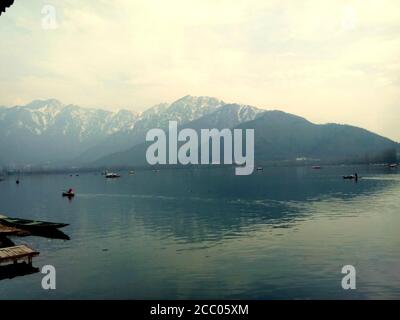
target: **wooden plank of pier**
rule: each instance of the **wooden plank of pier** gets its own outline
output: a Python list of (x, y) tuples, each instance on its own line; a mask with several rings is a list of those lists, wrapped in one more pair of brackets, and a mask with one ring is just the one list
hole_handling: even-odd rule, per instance
[(31, 248), (26, 245), (18, 245), (20, 246), (16, 246), (0, 249), (0, 263), (16, 263), (20, 260), (28, 259), (28, 263), (31, 264), (32, 262), (32, 258), (40, 254)]

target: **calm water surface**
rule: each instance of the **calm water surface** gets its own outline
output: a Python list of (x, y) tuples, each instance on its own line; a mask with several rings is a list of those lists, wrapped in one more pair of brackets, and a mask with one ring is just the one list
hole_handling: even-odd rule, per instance
[[(57, 271), (57, 289), (51, 292), (41, 289), (42, 274), (38, 273), (0, 281), (0, 299), (192, 299), (205, 298), (254, 299), (384, 299), (400, 299), (400, 177), (395, 170), (377, 167), (327, 167), (320, 170), (305, 168), (267, 168), (250, 176), (236, 177), (233, 169), (218, 169), (139, 171), (131, 176), (124, 172), (121, 179), (107, 180), (99, 174), (90, 173), (71, 177), (67, 174), (22, 176), (20, 186), (12, 179), (0, 182), (0, 213), (11, 216), (69, 223), (62, 231), (70, 237), (70, 241), (35, 237), (11, 238), (16, 244), (27, 243), (39, 251), (41, 255), (34, 260), (34, 266), (54, 265)], [(349, 292), (341, 288), (341, 268), (349, 263), (357, 268), (357, 290)], [(76, 189), (78, 195), (70, 201), (61, 197), (61, 191), (70, 187)], [(340, 176), (357, 172), (364, 177), (357, 183), (343, 180)]]

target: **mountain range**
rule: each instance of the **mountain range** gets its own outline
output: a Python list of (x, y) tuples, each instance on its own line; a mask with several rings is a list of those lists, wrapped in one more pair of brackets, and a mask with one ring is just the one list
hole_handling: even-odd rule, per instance
[(115, 134), (131, 131), (139, 115), (130, 111), (122, 110), (115, 113), (103, 110), (82, 108), (74, 105), (65, 105), (55, 99), (50, 100), (36, 100), (26, 105), (0, 109), (0, 160), (3, 165), (52, 164), (74, 159), (90, 148), (103, 142), (106, 138)]
[(126, 166), (145, 165), (145, 151), (148, 145), (145, 141), (145, 136), (148, 130), (154, 128), (167, 128), (170, 120), (176, 120), (180, 128), (192, 128), (198, 131), (201, 129), (224, 128), (255, 129), (255, 161), (259, 163), (271, 161), (294, 160), (300, 158), (308, 158), (338, 161), (355, 158), (373, 157), (388, 150), (400, 150), (398, 143), (358, 127), (336, 124), (314, 124), (301, 117), (275, 110), (266, 110), (247, 105), (229, 104), (215, 98), (186, 96), (170, 104), (164, 103), (155, 106), (139, 114), (128, 110), (113, 112), (100, 109), (90, 109), (72, 105), (66, 105), (54, 99), (34, 101), (24, 106), (0, 107), (0, 165), (7, 166), (45, 165), (54, 167), (71, 166)]

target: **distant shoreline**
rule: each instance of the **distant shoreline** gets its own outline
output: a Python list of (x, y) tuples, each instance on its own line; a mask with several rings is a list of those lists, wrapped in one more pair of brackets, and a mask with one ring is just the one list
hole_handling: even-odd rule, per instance
[[(121, 166), (99, 167), (80, 167), (68, 168), (28, 169), (17, 169), (0, 171), (0, 177), (14, 176), (23, 174), (24, 175), (51, 174), (66, 174), (73, 175), (83, 173), (97, 173), (101, 174), (107, 171), (119, 171), (117, 172), (126, 171), (145, 171), (172, 170), (209, 169), (234, 168), (238, 166), (234, 165), (161, 165), (155, 166), (144, 165), (140, 166)], [(353, 162), (346, 163), (324, 162), (310, 162), (288, 161), (275, 161), (273, 162), (257, 163), (254, 168), (260, 167), (264, 168), (273, 167), (304, 167), (311, 168), (314, 166), (329, 167), (352, 167), (356, 166), (369, 167), (387, 167), (389, 170), (392, 163), (359, 163)]]

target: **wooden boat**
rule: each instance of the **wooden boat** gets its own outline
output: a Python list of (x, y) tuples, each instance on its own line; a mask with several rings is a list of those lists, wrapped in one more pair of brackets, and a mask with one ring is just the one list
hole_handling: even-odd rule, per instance
[(320, 166), (313, 166), (312, 169), (319, 170), (323, 168)]
[(75, 196), (75, 193), (71, 192), (63, 192), (62, 195), (63, 197), (67, 197), (71, 198)]
[(55, 229), (62, 228), (68, 226), (68, 224), (62, 223), (56, 223), (43, 221), (39, 221), (24, 219), (16, 218), (12, 218), (0, 215), (0, 222), (4, 225), (27, 230), (42, 230)]

